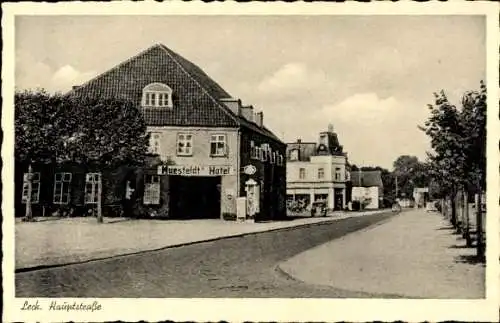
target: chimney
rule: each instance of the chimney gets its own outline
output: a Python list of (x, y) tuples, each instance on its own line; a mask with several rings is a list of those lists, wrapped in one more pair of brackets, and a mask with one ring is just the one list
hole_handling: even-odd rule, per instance
[(253, 106), (242, 106), (241, 109), (241, 115), (247, 120), (251, 122), (255, 122), (253, 110)]
[(301, 139), (299, 139), (301, 138), (297, 139), (297, 143), (301, 144), (299, 143), (301, 143)]
[(241, 100), (240, 99), (232, 98), (224, 98), (219, 100), (236, 115), (239, 116), (241, 115), (242, 109), (241, 104)]
[(255, 117), (256, 117), (255, 121), (256, 123), (259, 127), (263, 127), (263, 112), (261, 111), (257, 113), (256, 113)]

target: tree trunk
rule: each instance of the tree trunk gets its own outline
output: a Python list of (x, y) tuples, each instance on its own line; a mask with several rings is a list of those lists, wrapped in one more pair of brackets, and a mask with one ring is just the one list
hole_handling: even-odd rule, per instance
[(464, 202), (463, 202), (465, 206), (464, 213), (465, 224), (464, 227), (464, 236), (463, 236), (466, 240), (466, 245), (467, 247), (471, 247), (472, 243), (470, 235), (470, 225), (469, 212), (468, 193), (466, 189), (464, 192)]
[(103, 223), (102, 208), (102, 176), (100, 172), (98, 175), (98, 182), (97, 186), (98, 190), (97, 195), (97, 222), (99, 223)]
[(482, 226), (483, 228), (482, 209), (482, 193), (481, 188), (479, 188), (478, 193), (478, 201), (476, 209), (476, 227), (477, 233), (477, 256), (479, 259), (483, 259), (485, 255), (485, 250), (483, 242), (483, 233)]
[(456, 193), (454, 192), (451, 197), (451, 218), (450, 220), (452, 225), (456, 228), (457, 226), (456, 208)]
[(27, 190), (26, 205), (25, 216), (24, 220), (27, 221), (31, 221), (33, 220), (32, 207), (32, 181), (33, 171), (31, 163), (30, 163), (28, 167), (27, 180)]

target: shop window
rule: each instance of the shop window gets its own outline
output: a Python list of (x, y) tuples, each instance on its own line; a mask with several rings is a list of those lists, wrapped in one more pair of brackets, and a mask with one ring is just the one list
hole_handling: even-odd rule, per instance
[(305, 168), (300, 168), (299, 171), (299, 178), (301, 179), (305, 179), (306, 177), (306, 172)]
[(64, 172), (65, 173), (55, 173), (54, 188), (53, 204), (68, 204), (70, 200), (70, 193), (71, 189), (70, 185), (71, 185), (72, 174)]
[(177, 155), (180, 156), (192, 156), (193, 150), (193, 138), (192, 134), (183, 133), (179, 133), (177, 137)]
[(161, 153), (160, 152), (160, 140), (161, 136), (160, 133), (156, 132), (150, 132), (150, 144), (149, 149), (150, 153), (157, 154)]
[(226, 135), (224, 134), (214, 134), (216, 135), (211, 135), (210, 150), (210, 155), (213, 156), (226, 156), (227, 150)]
[(324, 179), (325, 174), (324, 173), (324, 168), (318, 168), (318, 179)]
[(101, 179), (101, 177), (100, 173), (88, 173), (87, 175), (86, 173), (85, 192), (85, 196), (84, 200), (85, 204), (96, 204), (98, 201), (98, 186)]
[(160, 202), (160, 176), (156, 175), (146, 175), (145, 178), (144, 194), (143, 201), (145, 205), (158, 205)]
[(172, 92), (171, 88), (164, 84), (158, 83), (153, 83), (148, 85), (143, 89), (142, 104), (143, 107), (160, 107), (171, 108), (173, 107), (172, 100)]
[[(40, 173), (38, 172), (34, 172), (36, 173), (32, 173), (32, 182), (31, 199), (31, 203), (35, 204), (39, 202), (40, 188)], [(23, 180), (23, 182), (22, 203), (26, 203), (28, 196), (28, 173), (24, 173)]]

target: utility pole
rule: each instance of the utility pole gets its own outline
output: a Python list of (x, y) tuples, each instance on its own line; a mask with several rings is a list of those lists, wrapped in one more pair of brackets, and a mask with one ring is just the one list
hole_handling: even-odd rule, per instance
[(398, 177), (396, 173), (395, 178), (395, 198), (397, 201), (398, 195)]

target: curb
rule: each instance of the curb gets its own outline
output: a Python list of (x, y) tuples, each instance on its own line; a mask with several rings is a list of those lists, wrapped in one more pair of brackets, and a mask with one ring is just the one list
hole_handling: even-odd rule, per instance
[[(267, 229), (260, 231), (248, 232), (218, 237), (175, 244), (152, 249), (143, 250), (132, 252), (94, 258), (85, 260), (73, 261), (62, 263), (41, 265), (19, 268), (14, 269), (15, 274), (54, 268), (80, 264), (84, 264), (93, 262), (130, 256), (176, 248), (186, 246), (208, 242), (211, 242), (225, 239), (243, 237), (245, 236), (259, 234), (267, 232), (273, 232), (290, 230), (302, 227), (326, 224), (355, 217), (355, 215), (339, 219), (334, 218), (319, 222), (311, 223), (306, 223), (293, 226), (279, 228)], [(382, 211), (383, 212), (375, 212), (372, 214), (357, 215), (362, 216), (380, 214), (386, 213)]]

